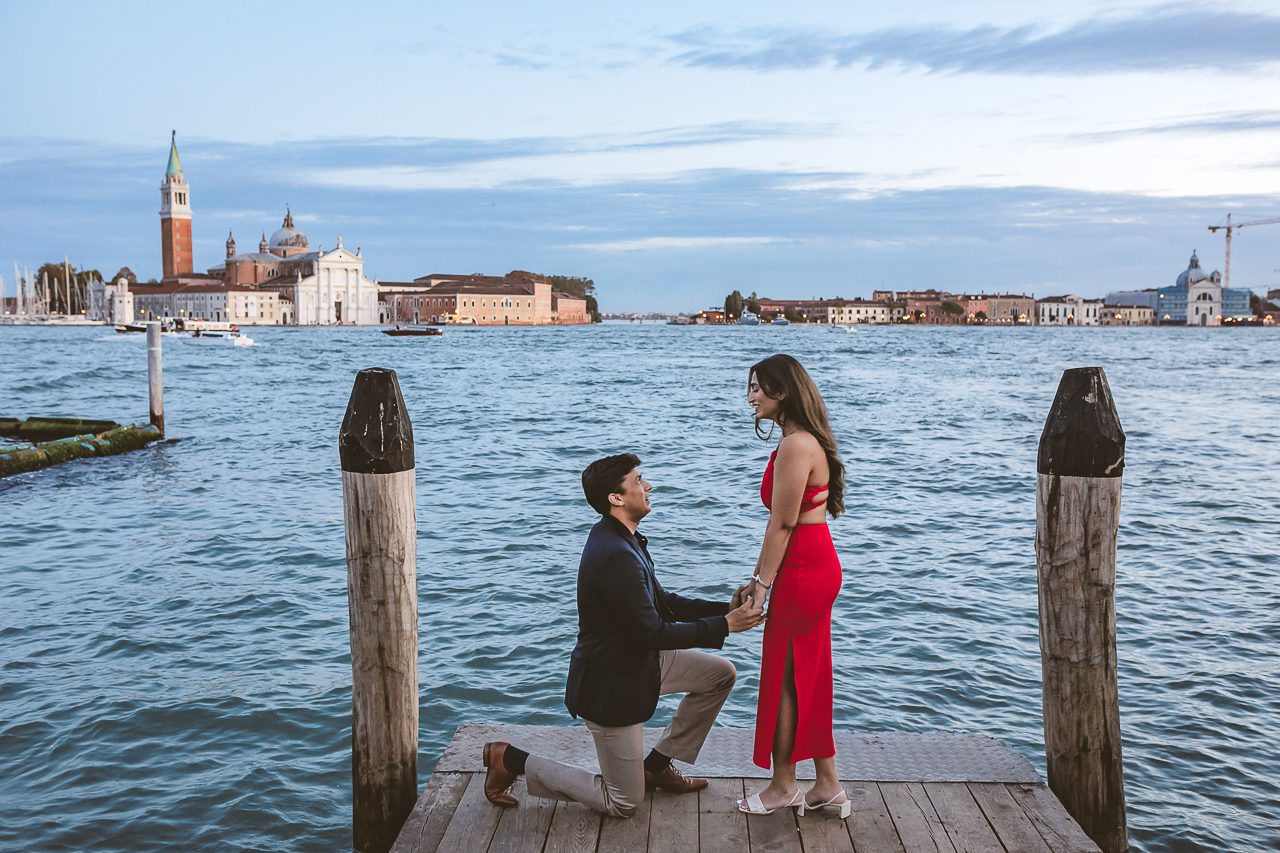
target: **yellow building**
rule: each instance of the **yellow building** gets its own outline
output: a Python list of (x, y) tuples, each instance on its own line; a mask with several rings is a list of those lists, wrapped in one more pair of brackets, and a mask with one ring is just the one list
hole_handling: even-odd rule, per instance
[(380, 284), (381, 320), (385, 323), (416, 323), (487, 326), (581, 324), (590, 323), (585, 300), (555, 290), (545, 277), (522, 271), (514, 271), (502, 277), (477, 275), (462, 276), (430, 275), (408, 282), (385, 282)]

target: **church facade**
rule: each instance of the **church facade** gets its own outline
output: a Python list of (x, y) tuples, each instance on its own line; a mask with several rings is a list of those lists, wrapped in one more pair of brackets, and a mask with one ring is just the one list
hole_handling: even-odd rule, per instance
[(234, 235), (228, 234), (225, 261), (207, 271), (233, 287), (249, 287), (277, 294), (281, 305), (280, 323), (292, 325), (366, 325), (379, 323), (379, 285), (364, 275), (362, 256), (358, 248), (354, 253), (344, 247), (340, 235), (335, 248), (325, 252), (322, 246), (312, 251), (307, 237), (295, 225), (291, 212), (288, 208), (281, 225), (269, 239), (263, 234), (256, 252), (237, 255)]
[(1223, 288), (1220, 271), (1207, 272), (1201, 267), (1197, 253), (1193, 251), (1187, 268), (1177, 278), (1173, 286), (1112, 293), (1106, 297), (1107, 304), (1151, 307), (1157, 324), (1166, 325), (1220, 326), (1224, 319), (1251, 318), (1250, 290), (1243, 288)]

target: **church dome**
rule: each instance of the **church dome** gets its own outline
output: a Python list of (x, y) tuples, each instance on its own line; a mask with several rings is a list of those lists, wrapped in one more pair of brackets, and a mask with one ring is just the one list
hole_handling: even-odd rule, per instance
[(1193, 251), (1188, 268), (1179, 275), (1176, 281), (1177, 286), (1183, 287), (1198, 283), (1211, 278), (1200, 266), (1197, 254)]
[(294, 248), (308, 248), (308, 242), (306, 236), (295, 228), (291, 213), (288, 209), (281, 228), (273, 233), (269, 241), (269, 247)]

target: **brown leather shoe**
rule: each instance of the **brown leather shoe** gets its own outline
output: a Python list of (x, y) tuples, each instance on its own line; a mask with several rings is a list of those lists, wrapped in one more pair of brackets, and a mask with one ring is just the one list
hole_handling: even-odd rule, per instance
[(506, 808), (518, 806), (518, 800), (510, 791), (518, 777), (507, 770), (503, 762), (503, 757), (509, 744), (505, 742), (488, 742), (483, 747), (483, 765), (487, 770), (484, 786), (484, 792), (487, 799), (495, 805)]
[(707, 779), (685, 777), (673, 764), (669, 764), (663, 771), (656, 772), (645, 771), (645, 782), (647, 791), (658, 789), (674, 793), (693, 793), (708, 787)]

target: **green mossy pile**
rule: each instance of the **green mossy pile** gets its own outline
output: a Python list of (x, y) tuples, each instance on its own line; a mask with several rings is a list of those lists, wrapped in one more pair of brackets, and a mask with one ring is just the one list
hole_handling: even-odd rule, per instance
[(50, 441), (28, 448), (0, 451), (0, 477), (33, 471), (76, 459), (114, 455), (141, 448), (164, 437), (159, 429), (149, 425), (117, 426), (98, 435), (86, 434)]
[(24, 439), (33, 443), (37, 442), (88, 435), (99, 435), (108, 431), (118, 429), (121, 425), (113, 421), (55, 417), (36, 417), (23, 420), (12, 418), (0, 418), (0, 435)]

